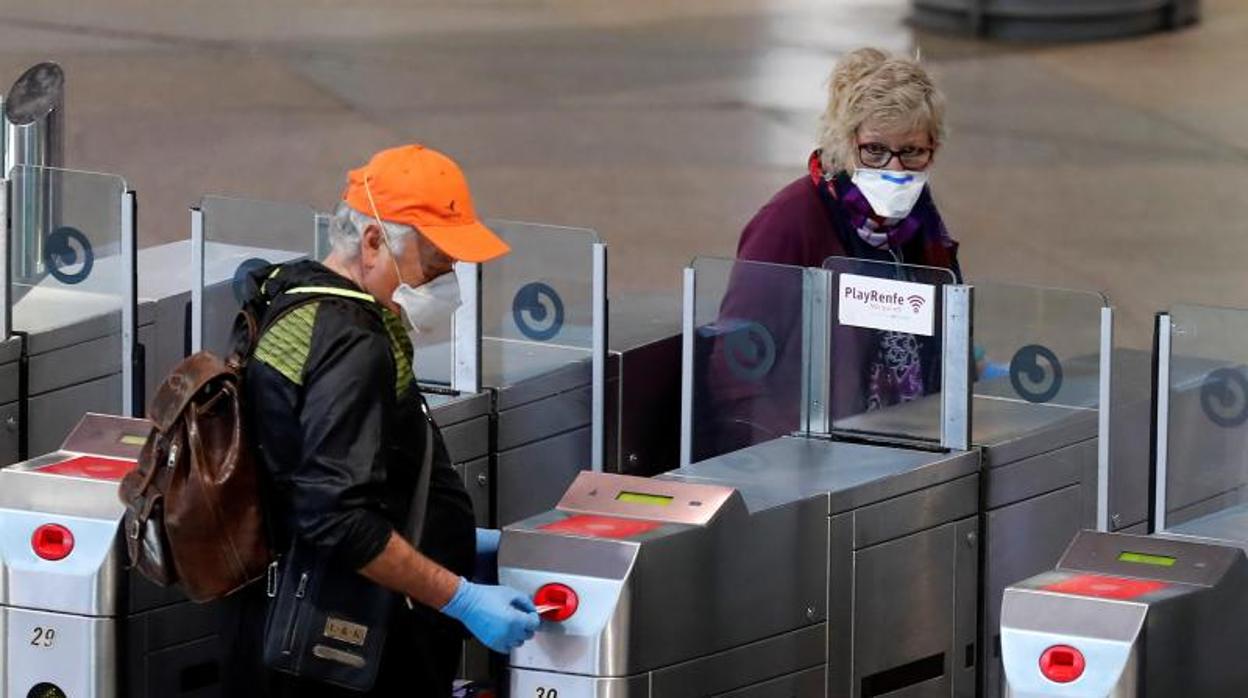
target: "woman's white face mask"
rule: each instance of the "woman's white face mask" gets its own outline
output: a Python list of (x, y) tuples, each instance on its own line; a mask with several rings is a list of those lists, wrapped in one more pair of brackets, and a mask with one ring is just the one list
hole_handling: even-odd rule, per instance
[(928, 181), (928, 173), (923, 171), (896, 171), (865, 168), (859, 167), (854, 172), (852, 180), (865, 197), (875, 213), (884, 219), (900, 219), (908, 216), (920, 197)]

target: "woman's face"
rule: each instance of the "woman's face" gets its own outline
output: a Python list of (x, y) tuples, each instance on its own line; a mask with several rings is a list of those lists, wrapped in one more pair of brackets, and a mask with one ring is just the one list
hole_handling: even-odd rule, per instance
[(887, 128), (869, 121), (858, 129), (857, 139), (858, 166), (874, 169), (922, 171), (929, 167), (933, 158), (935, 149), (929, 132), (923, 129), (900, 131), (894, 128)]

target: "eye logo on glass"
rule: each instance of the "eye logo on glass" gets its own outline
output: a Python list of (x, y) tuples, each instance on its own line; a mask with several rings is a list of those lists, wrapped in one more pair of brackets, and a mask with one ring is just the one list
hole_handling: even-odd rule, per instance
[(532, 282), (518, 289), (513, 300), (512, 311), (514, 323), (524, 336), (535, 341), (547, 341), (558, 335), (564, 323), (564, 305), (558, 293), (550, 286), (542, 282)]
[(81, 231), (70, 226), (63, 226), (50, 233), (45, 241), (44, 260), (49, 273), (58, 281), (65, 284), (72, 285), (80, 283), (88, 277), (93, 269), (94, 259), (93, 249), (86, 235)]
[(1031, 403), (1046, 403), (1056, 397), (1063, 384), (1063, 369), (1060, 361), (1054, 352), (1041, 345), (1034, 344), (1022, 347), (1015, 354), (1010, 364), (1009, 373), (1012, 387), (1019, 396)]
[(1211, 421), (1220, 427), (1229, 428), (1239, 427), (1248, 421), (1248, 380), (1240, 369), (1228, 368), (1220, 368), (1209, 373), (1202, 384), (1200, 394), (1200, 402), (1202, 410)]
[(766, 376), (774, 366), (777, 354), (775, 340), (767, 328), (755, 321), (741, 321), (740, 326), (727, 333), (724, 337), (724, 348), (725, 360), (731, 372), (740, 379), (752, 382), (757, 382)]
[(262, 258), (254, 257), (244, 261), (237, 267), (233, 277), (231, 286), (233, 295), (237, 304), (240, 306), (246, 302), (247, 279), (254, 271), (270, 265), (269, 261)]

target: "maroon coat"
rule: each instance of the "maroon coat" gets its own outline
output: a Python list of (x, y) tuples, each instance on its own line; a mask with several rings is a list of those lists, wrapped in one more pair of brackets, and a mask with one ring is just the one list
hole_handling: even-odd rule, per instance
[[(735, 266), (715, 325), (699, 328), (698, 349), (705, 357), (706, 374), (697, 377), (695, 400), (695, 459), (721, 453), (803, 429), (800, 419), (802, 392), (802, 276), (797, 270), (752, 264)], [(821, 267), (828, 257), (837, 256), (948, 268), (960, 277), (956, 259), (957, 247), (946, 232), (929, 192), (925, 190), (911, 215), (920, 216), (920, 232), (907, 244), (893, 251), (873, 249), (858, 237), (839, 201), (807, 175), (786, 186), (763, 206), (741, 233), (737, 257), (742, 260), (802, 267)], [(877, 332), (837, 326), (833, 335), (833, 367), (832, 416), (838, 418), (864, 412), (869, 361), (876, 344)], [(925, 369), (928, 391), (939, 390), (938, 346), (930, 341)], [(837, 186), (848, 186), (845, 178)]]

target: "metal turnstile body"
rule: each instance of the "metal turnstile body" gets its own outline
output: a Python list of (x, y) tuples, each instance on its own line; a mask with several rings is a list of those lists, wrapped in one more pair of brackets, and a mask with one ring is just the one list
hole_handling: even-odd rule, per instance
[(20, 337), (11, 337), (0, 342), (0, 467), (17, 462), (20, 458), (20, 447), (22, 425), (21, 380), (22, 341)]
[(450, 396), (427, 391), (425, 395), (434, 419), (441, 431), (453, 466), (463, 479), (467, 490), (472, 500), (477, 526), (488, 527), (489, 515), (491, 509), (489, 484), (490, 420), (492, 401), (488, 393)]
[[(972, 441), (981, 459), (982, 495), (980, 517), (982, 606), (979, 611), (980, 629), (981, 698), (998, 698), (1003, 684), (999, 635), (1002, 592), (1011, 584), (1053, 568), (1079, 530), (1096, 527), (1098, 448), (1098, 360), (1093, 358), (1065, 362), (1062, 384), (1049, 403), (1020, 400), (1008, 376), (977, 383), (972, 401)], [(1120, 455), (1111, 451), (1110, 506), (1117, 514), (1115, 527), (1140, 526), (1147, 515), (1148, 467), (1148, 440), (1138, 438), (1149, 430), (1151, 395), (1151, 360), (1144, 353), (1124, 351), (1115, 354), (1115, 405), (1111, 405), (1111, 439), (1121, 444), (1134, 436), (1135, 444)], [(918, 434), (938, 421), (939, 400), (929, 398), (846, 420), (840, 426), (855, 431)]]
[[(551, 508), (579, 473), (590, 468), (592, 443), (592, 365), (585, 352), (546, 345), (486, 341), (483, 348), (485, 374), (483, 384), (495, 389), (497, 416), (497, 525), (506, 525)], [(668, 306), (655, 300), (632, 305), (627, 297), (611, 304), (606, 379), (605, 470), (647, 476), (675, 467), (678, 461), (680, 356), (679, 309), (674, 298)]]
[(58, 451), (0, 470), (0, 636), (4, 641), (0, 662), (0, 693), (6, 696), (69, 696), (76, 698), (164, 698), (168, 696), (205, 697), (219, 695), (220, 659), (217, 623), (210, 606), (191, 605), (172, 589), (159, 589), (125, 568), (125, 553), (119, 531), (124, 509), (117, 496), (118, 480), (132, 468), (151, 426), (145, 421), (88, 413)]
[(1011, 586), (1004, 594), (1002, 641), (1008, 698), (1113, 698), (1160, 697), (1219, 698), (1248, 695), (1248, 670), (1233, 639), (1248, 631), (1248, 562), (1241, 548), (1183, 539), (1086, 532), (1078, 534), (1056, 569)]
[(924, 452), (794, 437), (775, 440), (710, 459), (649, 480), (610, 474), (582, 473), (556, 508), (505, 529), (500, 555), (500, 581), (539, 598), (560, 600), (559, 587), (539, 593), (545, 585), (562, 584), (576, 592), (580, 607), (565, 621), (545, 620), (535, 639), (511, 654), (511, 695), (606, 696), (774, 695), (827, 696), (959, 696), (974, 693), (978, 474), (975, 454)]

